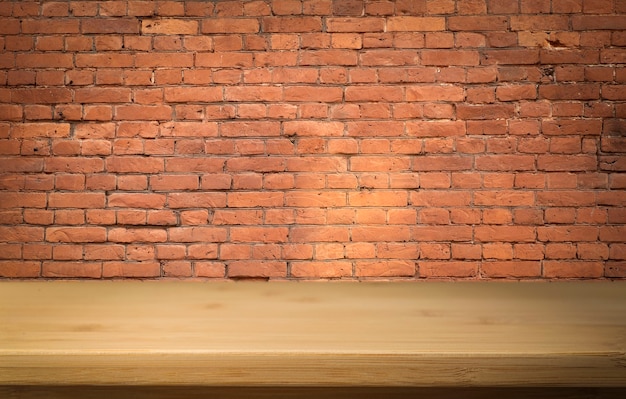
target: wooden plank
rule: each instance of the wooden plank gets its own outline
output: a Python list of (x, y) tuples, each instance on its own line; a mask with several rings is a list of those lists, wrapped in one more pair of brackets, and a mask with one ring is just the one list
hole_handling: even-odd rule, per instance
[(302, 282), (261, 283), (150, 281), (83, 281), (25, 282), (0, 282), (0, 385), (146, 385), (303, 387), (308, 386), (452, 387), (457, 386), (498, 387), (517, 386), (626, 387), (626, 284), (619, 282), (514, 283), (510, 282), (388, 282), (384, 283)]
[(216, 387), (192, 386), (57, 386), (0, 386), (0, 397), (4, 399), (172, 399), (278, 399), (395, 399), (419, 398), (436, 399), (492, 399), (496, 398), (517, 399), (621, 399), (625, 397), (626, 390), (618, 388), (581, 388), (475, 387), (426, 387), (420, 388), (408, 387)]

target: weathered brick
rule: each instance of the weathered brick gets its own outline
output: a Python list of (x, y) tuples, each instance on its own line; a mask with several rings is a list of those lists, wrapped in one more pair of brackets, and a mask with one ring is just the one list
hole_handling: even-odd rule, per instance
[(167, 201), (170, 208), (207, 208), (222, 207), (226, 206), (226, 194), (222, 193), (170, 193), (167, 197)]
[(257, 19), (251, 18), (223, 18), (210, 18), (202, 21), (201, 29), (201, 33), (206, 34), (211, 34), (254, 33), (259, 33), (259, 23)]
[(2, 7), (0, 78), (0, 189), (0, 277), (157, 278), (473, 278), (531, 279), (624, 277), (624, 189), (626, 185), (623, 135), (626, 109), (622, 104), (626, 74), (617, 66), (625, 62), (622, 4), (611, 0), (437, 1), (278, 0), (239, 2), (15, 2)]
[(141, 20), (141, 34), (173, 35), (195, 35), (198, 31), (198, 22), (194, 20), (169, 19), (147, 19)]
[(138, 19), (134, 18), (89, 18), (81, 21), (81, 33), (86, 34), (138, 34), (140, 31), (140, 23)]
[(352, 275), (352, 262), (346, 261), (328, 261), (324, 262), (320, 261), (306, 261), (308, 262), (299, 261), (297, 262), (292, 262), (291, 267), (291, 277), (298, 278), (335, 278), (348, 277)]
[(536, 261), (491, 261), (481, 263), (481, 276), (489, 278), (536, 278), (541, 276), (542, 268), (540, 262)]
[(420, 32), (423, 31), (443, 31), (445, 28), (445, 18), (441, 17), (425, 17), (403, 16), (399, 16), (395, 17), (391, 17), (387, 19), (387, 31), (393, 32), (398, 31)]
[(318, 32), (322, 30), (322, 21), (320, 17), (314, 16), (309, 16), (297, 17), (290, 16), (286, 17), (264, 17), (262, 20), (262, 30), (265, 32)]
[(52, 278), (102, 278), (102, 263), (98, 262), (43, 262), (41, 273), (41, 277)]
[(448, 18), (448, 26), (451, 31), (483, 31), (487, 30), (504, 31), (508, 29), (509, 17), (503, 16), (453, 16)]
[(246, 261), (242, 260), (238, 261), (229, 262), (228, 267), (228, 277), (237, 279), (238, 278), (287, 278), (287, 266), (286, 262), (276, 261)]
[(102, 277), (107, 278), (114, 278), (118, 277), (131, 278), (144, 278), (157, 277), (161, 276), (161, 268), (159, 262), (116, 262), (104, 262), (102, 266)]
[(602, 262), (584, 261), (544, 261), (543, 268), (543, 276), (549, 278), (596, 278), (604, 276), (604, 269)]
[(7, 278), (36, 278), (41, 276), (41, 262), (33, 261), (14, 261), (10, 260), (6, 261), (0, 261), (0, 277)]
[(451, 65), (472, 66), (479, 65), (480, 59), (479, 53), (477, 51), (469, 50), (425, 50), (421, 52), (421, 64), (424, 65), (447, 66)]
[(46, 230), (46, 241), (51, 242), (105, 242), (107, 233), (105, 227), (48, 227)]
[(479, 262), (463, 261), (420, 261), (418, 264), (418, 276), (421, 278), (440, 278), (444, 277), (451, 278), (469, 278), (477, 276), (479, 272)]
[(416, 266), (415, 262), (406, 260), (389, 260), (387, 261), (359, 261), (355, 262), (355, 275), (358, 277), (411, 277), (416, 275)]

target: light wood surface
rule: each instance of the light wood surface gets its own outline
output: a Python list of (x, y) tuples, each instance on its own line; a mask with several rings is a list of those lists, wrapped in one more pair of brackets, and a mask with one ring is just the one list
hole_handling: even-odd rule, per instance
[(438, 282), (386, 282), (380, 283), (324, 282), (269, 282), (89, 281), (0, 281), (0, 386), (60, 385), (154, 385), (282, 387), (444, 387), (465, 386), (488, 387), (626, 387), (626, 284), (622, 282)]

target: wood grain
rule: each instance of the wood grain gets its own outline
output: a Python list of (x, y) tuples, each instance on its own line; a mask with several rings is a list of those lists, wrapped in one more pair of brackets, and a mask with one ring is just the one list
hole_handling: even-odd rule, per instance
[(9, 282), (0, 282), (0, 386), (60, 385), (151, 385), (285, 387), (470, 387), (626, 387), (626, 285), (622, 282), (568, 282), (538, 283), (488, 282), (396, 282), (374, 283), (321, 282), (252, 282), (104, 281)]

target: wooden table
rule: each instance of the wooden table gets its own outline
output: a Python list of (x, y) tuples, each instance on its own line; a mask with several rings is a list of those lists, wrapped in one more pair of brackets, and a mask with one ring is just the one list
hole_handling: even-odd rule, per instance
[(562, 394), (584, 397), (626, 397), (626, 282), (302, 282), (66, 281), (0, 281), (0, 398), (65, 397), (111, 397), (195, 397), (212, 391), (218, 397), (403, 397), (424, 391), (432, 397), (498, 395), (510, 397), (516, 392), (525, 392), (524, 397), (556, 397)]

